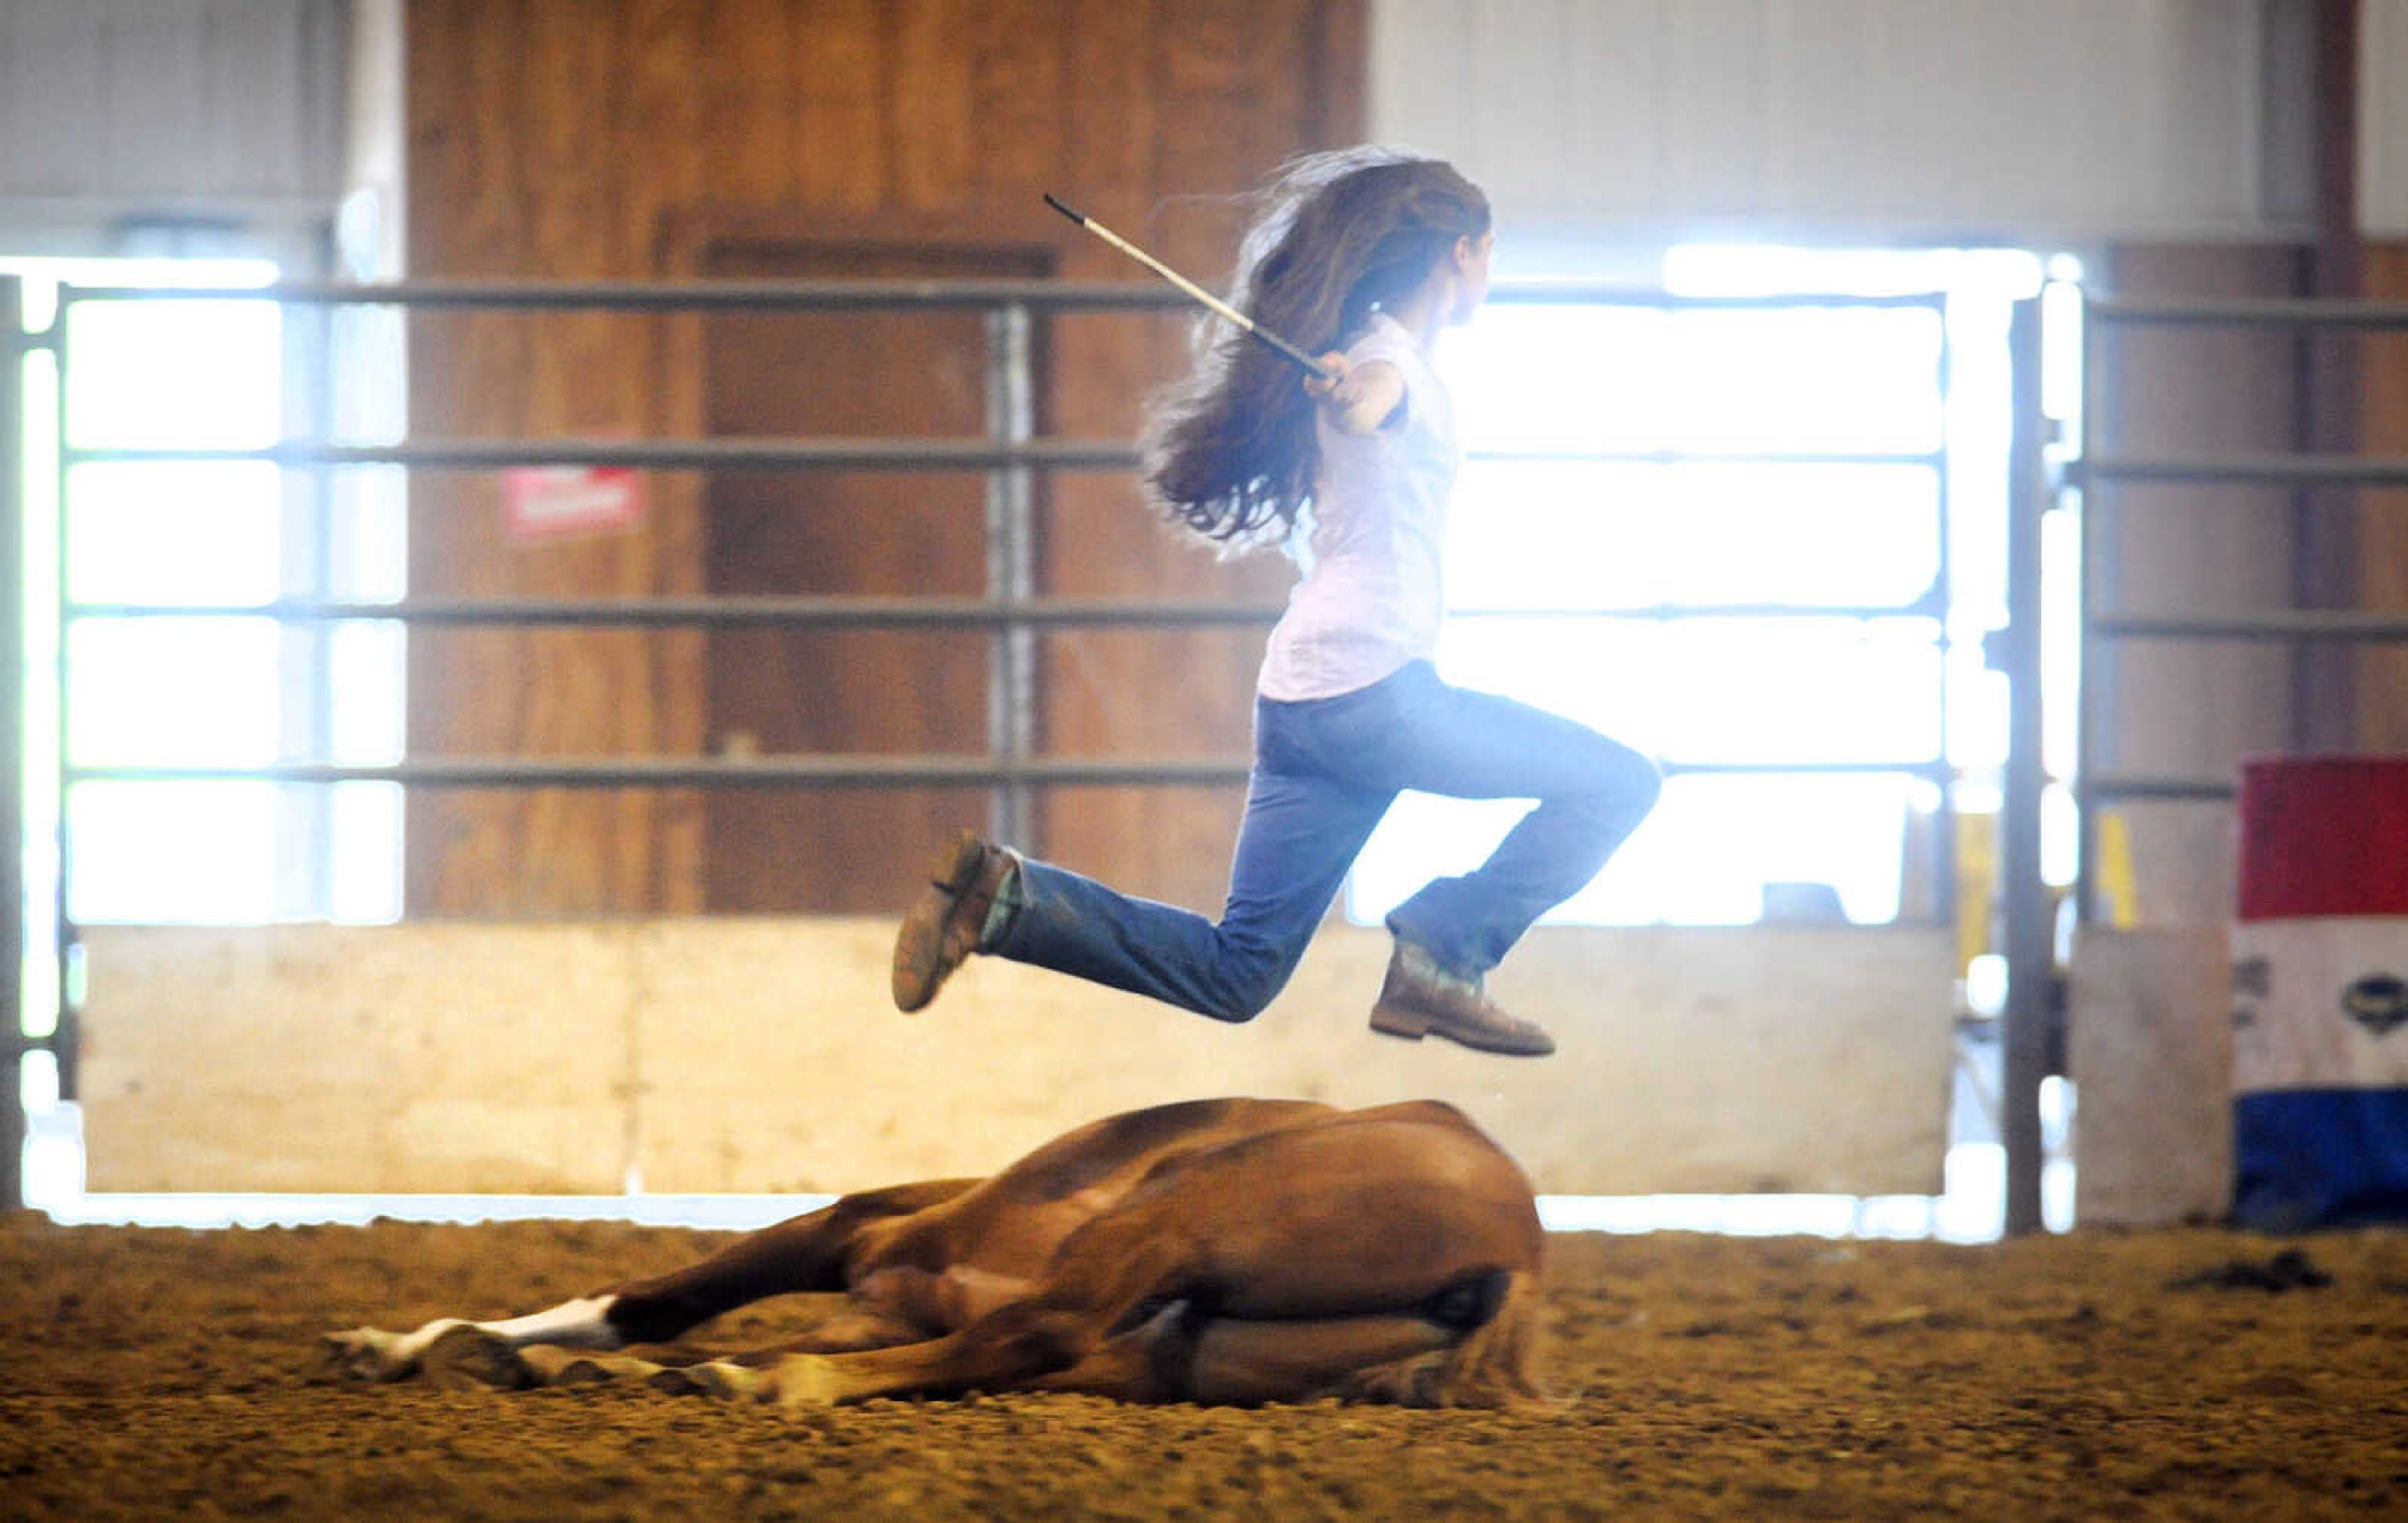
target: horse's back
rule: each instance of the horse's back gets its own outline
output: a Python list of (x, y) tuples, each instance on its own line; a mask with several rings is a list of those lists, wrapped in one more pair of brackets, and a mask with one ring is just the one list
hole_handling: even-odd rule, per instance
[(1115, 1114), (1076, 1128), (1018, 1159), (987, 1181), (987, 1194), (1019, 1202), (1043, 1203), (1108, 1186), (1115, 1178), (1131, 1184), (1171, 1158), (1347, 1114), (1315, 1101), (1228, 1097), (1166, 1103)]

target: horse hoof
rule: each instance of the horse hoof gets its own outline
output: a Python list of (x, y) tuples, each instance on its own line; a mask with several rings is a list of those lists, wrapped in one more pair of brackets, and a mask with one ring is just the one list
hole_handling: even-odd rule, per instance
[(691, 1365), (663, 1368), (649, 1380), (654, 1389), (676, 1395), (706, 1395), (724, 1400), (767, 1400), (774, 1394), (769, 1378), (762, 1372), (719, 1360)]
[(421, 1359), (430, 1382), (444, 1390), (489, 1389), (519, 1390), (539, 1384), (537, 1374), (507, 1339), (470, 1325), (444, 1331), (427, 1349)]
[(528, 1368), (538, 1383), (545, 1386), (604, 1382), (613, 1378), (615, 1372), (599, 1360), (585, 1354), (551, 1345), (530, 1345), (518, 1351), (520, 1358)]
[(670, 1396), (687, 1396), (710, 1394), (710, 1389), (704, 1382), (695, 1377), (686, 1368), (666, 1366), (646, 1378), (646, 1384), (654, 1390)]

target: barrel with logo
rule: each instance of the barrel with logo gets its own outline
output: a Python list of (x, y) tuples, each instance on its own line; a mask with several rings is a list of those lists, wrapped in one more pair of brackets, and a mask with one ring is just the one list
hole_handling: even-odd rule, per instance
[(2238, 906), (2232, 933), (2234, 1013), (2235, 1223), (2279, 1232), (2408, 1219), (2408, 756), (2281, 756), (2243, 762), (2239, 802)]

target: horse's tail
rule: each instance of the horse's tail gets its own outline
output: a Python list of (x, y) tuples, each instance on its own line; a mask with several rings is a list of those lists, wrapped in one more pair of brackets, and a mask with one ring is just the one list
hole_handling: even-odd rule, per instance
[(1444, 1355), (1432, 1381), (1429, 1405), (1505, 1408), (1541, 1398), (1544, 1394), (1536, 1369), (1541, 1338), (1542, 1294), (1535, 1270), (1512, 1271), (1496, 1313)]
[(1545, 1398), (1535, 1370), (1541, 1340), (1541, 1293), (1536, 1270), (1499, 1272), (1505, 1284), (1492, 1315), (1448, 1347), (1359, 1372), (1342, 1393), (1350, 1399), (1420, 1407), (1508, 1408)]

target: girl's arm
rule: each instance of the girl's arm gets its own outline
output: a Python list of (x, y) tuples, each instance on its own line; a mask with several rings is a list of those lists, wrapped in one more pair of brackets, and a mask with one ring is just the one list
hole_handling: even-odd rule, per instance
[(1402, 421), (1407, 387), (1401, 371), (1390, 362), (1374, 359), (1358, 366), (1351, 365), (1342, 352), (1332, 352), (1317, 357), (1330, 379), (1308, 378), (1303, 382), (1306, 391), (1322, 406), (1335, 427), (1347, 434), (1367, 435)]

